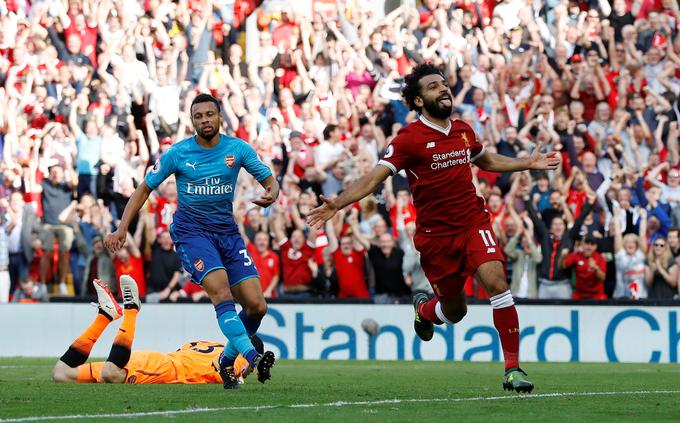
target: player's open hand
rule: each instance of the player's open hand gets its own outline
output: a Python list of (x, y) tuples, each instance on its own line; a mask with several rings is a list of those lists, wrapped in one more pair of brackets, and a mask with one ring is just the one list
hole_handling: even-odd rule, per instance
[(559, 167), (561, 160), (560, 154), (555, 151), (545, 154), (541, 153), (542, 148), (547, 144), (544, 142), (540, 142), (536, 147), (530, 157), (530, 161), (529, 168), (536, 170), (555, 170)]
[(272, 192), (272, 188), (271, 186), (267, 186), (264, 193), (261, 195), (259, 199), (253, 201), (253, 203), (261, 207), (266, 208), (270, 206), (276, 199), (276, 198)]
[(105, 236), (104, 243), (105, 247), (112, 253), (114, 253), (123, 247), (126, 241), (127, 237), (127, 231), (122, 231), (119, 229), (114, 232)]
[(339, 208), (336, 202), (320, 194), (319, 198), (322, 202), (322, 205), (310, 211), (307, 217), (307, 222), (310, 226), (316, 230), (320, 230), (323, 226), (325, 222), (332, 218), (337, 212)]

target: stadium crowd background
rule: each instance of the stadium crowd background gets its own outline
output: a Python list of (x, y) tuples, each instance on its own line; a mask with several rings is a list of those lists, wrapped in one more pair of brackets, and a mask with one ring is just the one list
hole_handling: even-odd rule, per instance
[[(304, 223), (306, 213), (318, 203), (318, 194), (332, 196), (372, 168), (400, 127), (416, 118), (399, 99), (403, 78), (415, 64), (429, 61), (442, 67), (454, 94), (454, 117), (469, 122), (487, 149), (511, 156), (528, 155), (540, 140), (564, 157), (560, 172), (493, 174), (474, 168), (480, 194), (486, 199), (500, 245), (508, 257), (508, 275), (515, 298), (678, 299), (680, 202), (678, 99), (680, 91), (680, 10), (675, 0), (559, 1), (431, 0), (400, 6), (385, 14), (369, 1), (311, 1), (309, 9), (281, 1), (105, 0), (0, 1), (0, 140), (2, 144), (0, 199), (0, 301), (45, 301), (50, 296), (93, 295), (90, 279), (100, 278), (117, 291), (117, 275), (130, 273), (149, 302), (203, 297), (200, 287), (187, 282), (167, 231), (177, 204), (177, 185), (170, 179), (155, 192), (132, 227), (127, 246), (113, 257), (102, 246), (102, 237), (112, 229), (134, 189), (157, 158), (175, 142), (193, 134), (188, 107), (197, 92), (210, 92), (222, 102), (225, 133), (247, 140), (274, 171), (282, 188), (280, 200), (266, 211), (252, 204), (258, 185), (245, 174), (239, 179), (233, 211), (262, 279), (265, 296), (298, 299), (314, 297), (371, 299), (377, 303), (407, 302), (413, 291), (431, 292), (412, 242), (416, 218), (405, 175), (397, 175), (374, 194), (342, 212), (325, 230), (314, 234)], [(465, 289), (469, 296), (486, 296), (471, 278)]]

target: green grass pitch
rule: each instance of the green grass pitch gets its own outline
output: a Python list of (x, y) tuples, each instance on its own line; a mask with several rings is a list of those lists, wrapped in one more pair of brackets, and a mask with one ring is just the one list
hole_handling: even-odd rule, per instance
[[(219, 385), (126, 385), (54, 384), (50, 378), (52, 359), (0, 359), (0, 423), (11, 421), (67, 421), (95, 422), (122, 421), (226, 422), (237, 421), (341, 421), (345, 423), (417, 421), (468, 422), (516, 421), (531, 422), (621, 422), (680, 421), (680, 365), (630, 364), (526, 363), (525, 368), (537, 387), (532, 395), (520, 395), (503, 391), (501, 385), (502, 363), (438, 362), (314, 361), (281, 361), (273, 368), (273, 379), (263, 386), (250, 378), (240, 390), (226, 391)], [(65, 420), (54, 416), (72, 416)]]

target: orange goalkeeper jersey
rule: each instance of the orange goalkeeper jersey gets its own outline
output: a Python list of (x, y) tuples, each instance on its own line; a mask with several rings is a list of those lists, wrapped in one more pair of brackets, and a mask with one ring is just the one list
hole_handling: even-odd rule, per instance
[[(128, 372), (125, 383), (138, 384), (198, 384), (223, 383), (217, 369), (213, 363), (217, 363), (217, 358), (224, 348), (224, 344), (210, 341), (194, 341), (182, 345), (177, 351), (170, 353), (164, 353), (144, 350), (132, 351), (130, 359), (125, 368)], [(91, 375), (97, 382), (101, 382), (101, 372), (104, 362), (95, 362), (90, 364)], [(245, 360), (239, 354), (234, 367), (242, 366)]]
[(222, 383), (217, 364), (217, 359), (224, 348), (224, 344), (220, 343), (204, 341), (195, 341), (183, 345), (175, 352), (168, 354), (174, 364), (176, 369), (177, 383), (188, 384), (215, 383)]

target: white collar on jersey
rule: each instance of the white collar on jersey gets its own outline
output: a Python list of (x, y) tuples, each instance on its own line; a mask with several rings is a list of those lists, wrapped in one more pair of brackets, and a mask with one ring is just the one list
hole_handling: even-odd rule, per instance
[(442, 127), (429, 120), (424, 116), (422, 114), (419, 116), (419, 120), (424, 124), (429, 127), (445, 134), (446, 135), (448, 135), (451, 129), (451, 121), (449, 118), (448, 122), (448, 126), (445, 128)]

